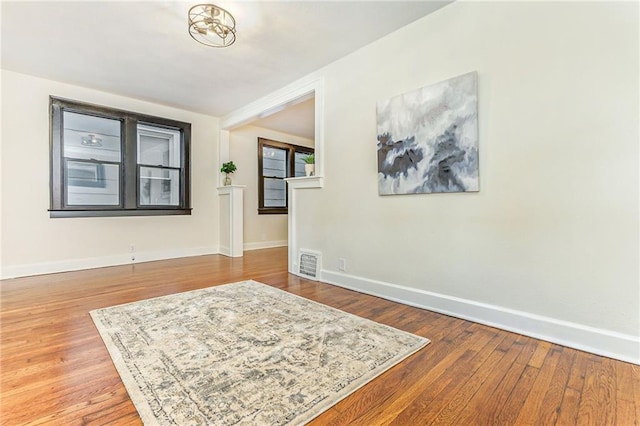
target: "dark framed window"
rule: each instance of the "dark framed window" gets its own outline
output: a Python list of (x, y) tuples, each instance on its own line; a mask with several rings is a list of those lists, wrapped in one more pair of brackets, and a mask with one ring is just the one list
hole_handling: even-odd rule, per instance
[(174, 120), (89, 104), (54, 97), (50, 97), (51, 128), (50, 133), (50, 217), (120, 216), (143, 215), (191, 215), (190, 200), (190, 142), (191, 124)]
[(262, 138), (258, 138), (258, 174), (259, 214), (284, 214), (288, 213), (287, 198), (287, 190), (284, 178), (305, 176), (304, 163), (304, 157), (314, 153), (314, 148), (304, 147)]

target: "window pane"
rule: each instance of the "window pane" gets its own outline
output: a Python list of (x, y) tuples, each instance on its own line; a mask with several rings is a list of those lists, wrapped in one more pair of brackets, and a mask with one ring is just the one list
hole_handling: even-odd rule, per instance
[(179, 205), (179, 171), (172, 169), (153, 168), (147, 167), (140, 167), (140, 194), (139, 205), (170, 205), (175, 206)]
[(295, 164), (294, 177), (306, 176), (305, 168), (305, 164), (306, 164), (304, 160), (308, 155), (307, 153), (295, 152)]
[(287, 151), (283, 149), (274, 148), (263, 146), (263, 176), (268, 177), (274, 177), (287, 178), (287, 165), (286, 163)]
[(66, 183), (67, 205), (73, 206), (86, 205), (120, 205), (119, 188), (119, 179), (120, 169), (118, 164), (105, 164), (92, 162), (72, 161), (70, 160), (66, 162)]
[(169, 167), (180, 168), (180, 132), (177, 130), (167, 129), (146, 125), (138, 124), (138, 164), (142, 164)]
[(64, 157), (78, 159), (91, 159), (100, 161), (121, 162), (121, 122), (117, 120), (70, 112), (65, 111), (63, 114), (63, 135)]
[(264, 178), (264, 207), (286, 207), (286, 183), (284, 180), (280, 179)]

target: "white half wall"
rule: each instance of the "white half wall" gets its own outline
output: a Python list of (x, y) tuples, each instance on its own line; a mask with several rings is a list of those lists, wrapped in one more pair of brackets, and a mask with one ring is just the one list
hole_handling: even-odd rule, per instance
[[(216, 189), (219, 123), (217, 118), (111, 94), (8, 71), (2, 70), (2, 147), (1, 218), (1, 278), (113, 265), (131, 262), (130, 244), (135, 244), (136, 262), (183, 256), (218, 253), (219, 211)], [(49, 99), (50, 95), (188, 122), (192, 123), (191, 168), (191, 182), (192, 216), (114, 217), (110, 218), (49, 218)]]
[[(456, 2), (301, 79), (320, 78), (325, 82), (324, 189), (296, 191), (296, 246), (323, 252), (323, 277), (332, 282), (399, 301), (443, 311), (441, 300), (463, 301), (446, 305), (447, 313), (640, 363), (639, 208), (639, 7), (637, 2)], [(376, 102), (474, 70), (478, 72), (479, 114), (480, 193), (427, 194), (379, 197), (377, 185)], [(339, 258), (346, 259), (347, 271), (338, 273)]]
[(246, 185), (244, 193), (244, 245), (246, 250), (285, 246), (287, 245), (287, 214), (258, 214), (258, 137), (291, 144), (309, 147), (315, 146), (313, 140), (251, 125), (246, 125), (230, 131), (229, 157), (238, 166), (238, 170), (232, 175), (234, 184)]

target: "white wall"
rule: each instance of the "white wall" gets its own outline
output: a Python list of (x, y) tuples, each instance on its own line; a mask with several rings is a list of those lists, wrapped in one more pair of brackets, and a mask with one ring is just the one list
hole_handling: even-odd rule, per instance
[(230, 153), (230, 158), (238, 166), (238, 170), (233, 174), (233, 184), (246, 185), (244, 192), (244, 242), (245, 250), (250, 249), (283, 246), (287, 246), (287, 214), (272, 215), (258, 215), (258, 147), (257, 141), (259, 137), (302, 146), (314, 147), (314, 141), (309, 139), (250, 125), (231, 130), (229, 147)]
[[(298, 192), (295, 219), (298, 246), (323, 252), (322, 280), (614, 357), (640, 363), (639, 216), (638, 3), (593, 2), (456, 2), (312, 74), (325, 80), (325, 189)], [(381, 196), (377, 194), (376, 102), (477, 69), (479, 78), (480, 193)], [(347, 272), (338, 272), (338, 258), (346, 258)]]
[[(2, 277), (8, 277), (117, 264), (130, 262), (129, 246), (133, 243), (136, 247), (136, 261), (150, 260), (218, 252), (218, 200), (216, 188), (219, 125), (217, 118), (164, 106), (3, 70), (2, 75), (2, 214), (1, 219)], [(49, 218), (49, 95), (188, 122), (192, 123), (191, 170), (191, 182), (192, 216), (183, 216), (93, 218)]]

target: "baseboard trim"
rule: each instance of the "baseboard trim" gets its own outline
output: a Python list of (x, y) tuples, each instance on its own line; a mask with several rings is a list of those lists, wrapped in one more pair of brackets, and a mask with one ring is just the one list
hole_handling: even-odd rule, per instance
[(81, 259), (76, 259), (61, 261), (11, 266), (3, 266), (0, 271), (0, 279), (6, 279), (37, 275), (72, 271), (137, 263), (203, 255), (219, 254), (218, 247), (197, 247), (185, 249), (143, 252), (133, 253), (135, 260), (131, 261), (132, 253)]
[(281, 247), (285, 247), (289, 244), (287, 240), (276, 240), (274, 241), (256, 242), (248, 243), (244, 243), (244, 251), (248, 251), (261, 249)]
[(525, 312), (488, 304), (369, 279), (323, 269), (320, 276), (321, 281), (374, 296), (420, 308), (479, 323), (569, 347), (607, 357), (640, 365), (640, 336), (629, 335)]

